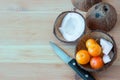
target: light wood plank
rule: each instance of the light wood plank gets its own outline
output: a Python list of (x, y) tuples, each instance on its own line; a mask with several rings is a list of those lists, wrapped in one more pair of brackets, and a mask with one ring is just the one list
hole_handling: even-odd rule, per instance
[(1, 0), (0, 3), (0, 11), (43, 11), (41, 12), (46, 11), (44, 12), (55, 11), (53, 12), (60, 11), (71, 10), (73, 6), (72, 5), (70, 0), (58, 0), (60, 1), (56, 0)]
[[(53, 35), (51, 31), (52, 31), (55, 18), (56, 18), (57, 14), (53, 14), (41, 13), (18, 13), (14, 12), (12, 13), (8, 13), (4, 12), (6, 13), (1, 13), (0, 20), (0, 26), (1, 24), (0, 33), (0, 42), (2, 46), (2, 44), (4, 45), (8, 45), (13, 44), (11, 45), (17, 44), (22, 45), (39, 44), (48, 42), (49, 39), (50, 41), (52, 37), (53, 39)], [(3, 35), (4, 33), (4, 37)]]
[[(20, 80), (29, 80), (27, 79), (32, 80), (57, 80), (55, 79), (59, 80), (63, 79), (61, 80), (71, 80), (71, 79), (73, 80), (74, 78), (74, 74), (75, 74), (67, 65), (61, 64), (53, 64), (55, 65), (49, 64), (26, 64), (20, 63), (22, 64), (15, 63), (13, 64), (9, 63), (3, 64), (5, 63), (1, 64), (0, 65), (0, 79), (3, 80), (17, 80), (15, 79)], [(45, 67), (47, 66), (48, 68)]]
[[(62, 64), (38, 64), (30, 63), (32, 64), (24, 63), (26, 64), (22, 63), (1, 63), (0, 66), (0, 79), (3, 80), (29, 80), (27, 79), (32, 80), (75, 80), (75, 73), (68, 65)], [(104, 71), (97, 73), (92, 74), (95, 76), (96, 80), (119, 80), (119, 76), (120, 72), (117, 70), (119, 70), (119, 66), (117, 65), (113, 65), (115, 66), (112, 66), (108, 69)], [(80, 77), (79, 80), (82, 80)]]
[[(58, 64), (63, 63), (64, 63), (55, 53), (50, 46), (42, 45), (20, 45), (22, 46), (18, 45), (20, 46), (12, 45), (8, 45), (10, 46), (0, 46), (0, 63), (4, 63), (9, 62), (14, 63), (18, 62), (16, 63), (47, 63), (45, 64), (49, 63), (51, 64), (55, 63), (60, 63)], [(75, 47), (71, 46), (67, 46), (65, 47), (64, 48), (69, 51), (65, 51), (70, 53), (67, 53), (72, 57), (74, 57), (74, 52), (73, 48)]]

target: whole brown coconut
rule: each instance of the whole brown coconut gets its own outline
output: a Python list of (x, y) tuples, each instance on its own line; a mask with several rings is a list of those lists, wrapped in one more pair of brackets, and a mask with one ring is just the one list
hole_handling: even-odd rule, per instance
[(97, 30), (109, 31), (115, 26), (117, 19), (117, 14), (115, 8), (111, 5), (107, 3), (103, 2), (102, 2), (100, 3), (99, 3), (95, 5), (89, 9), (86, 17), (86, 22), (88, 27), (92, 30), (96, 30), (99, 29)]
[(94, 5), (102, 1), (103, 0), (72, 0), (72, 4), (78, 9), (84, 11), (88, 11), (88, 9), (92, 7)]

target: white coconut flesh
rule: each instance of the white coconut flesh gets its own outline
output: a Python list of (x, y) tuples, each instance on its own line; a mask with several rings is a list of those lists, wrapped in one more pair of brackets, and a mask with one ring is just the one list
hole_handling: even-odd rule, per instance
[(62, 22), (61, 27), (59, 29), (61, 33), (65, 40), (70, 41), (74, 41), (78, 39), (83, 33), (85, 29), (85, 23), (84, 18), (80, 15), (76, 13), (68, 13), (64, 18)]
[(113, 52), (111, 51), (113, 47), (113, 44), (109, 41), (105, 39), (101, 38), (100, 40), (100, 44), (102, 47), (104, 56), (103, 57), (103, 61), (105, 64), (111, 62), (111, 60), (113, 57)]
[(103, 53), (106, 55), (108, 55), (112, 49), (113, 48), (113, 44), (109, 41), (108, 41), (105, 39), (101, 38), (100, 41), (100, 45), (101, 45), (103, 49)]
[(110, 62), (111, 60), (110, 56), (108, 55), (104, 55), (103, 57), (103, 61), (105, 64)]

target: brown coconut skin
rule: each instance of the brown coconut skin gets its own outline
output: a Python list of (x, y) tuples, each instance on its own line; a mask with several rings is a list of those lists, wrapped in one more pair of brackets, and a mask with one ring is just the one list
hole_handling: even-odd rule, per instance
[(107, 3), (103, 2), (102, 2), (100, 3), (99, 3), (95, 5), (89, 9), (86, 17), (86, 22), (88, 27), (92, 30), (97, 30), (110, 31), (115, 25), (117, 21), (117, 14), (115, 8), (111, 5)]
[(76, 8), (83, 11), (87, 12), (89, 8), (90, 8), (94, 5), (102, 1), (103, 0), (72, 0), (72, 3), (75, 7)]

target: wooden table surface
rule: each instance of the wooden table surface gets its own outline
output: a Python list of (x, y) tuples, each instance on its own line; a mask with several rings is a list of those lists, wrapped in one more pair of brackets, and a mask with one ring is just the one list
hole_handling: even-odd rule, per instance
[[(73, 10), (73, 5), (72, 5), (70, 0), (0, 0), (0, 80), (75, 80), (75, 72), (67, 65), (57, 56), (56, 55), (52, 49), (49, 44), (49, 41), (53, 41), (56, 43), (66, 51), (72, 57), (74, 57), (75, 44), (66, 44), (61, 42), (56, 39), (52, 32), (55, 19), (61, 12), (65, 11), (69, 11)], [(93, 74), (97, 80), (119, 80), (120, 78), (119, 73), (120, 75), (120, 54), (119, 56), (120, 50), (120, 0), (104, 0), (104, 1), (109, 3), (115, 7), (117, 11), (118, 16), (118, 20), (115, 27), (108, 33), (115, 39), (117, 46), (118, 56), (116, 60), (111, 67), (110, 66), (107, 70), (97, 73)], [(85, 17), (85, 12), (80, 11), (80, 13), (82, 13)], [(83, 79), (78, 79), (81, 80)]]

